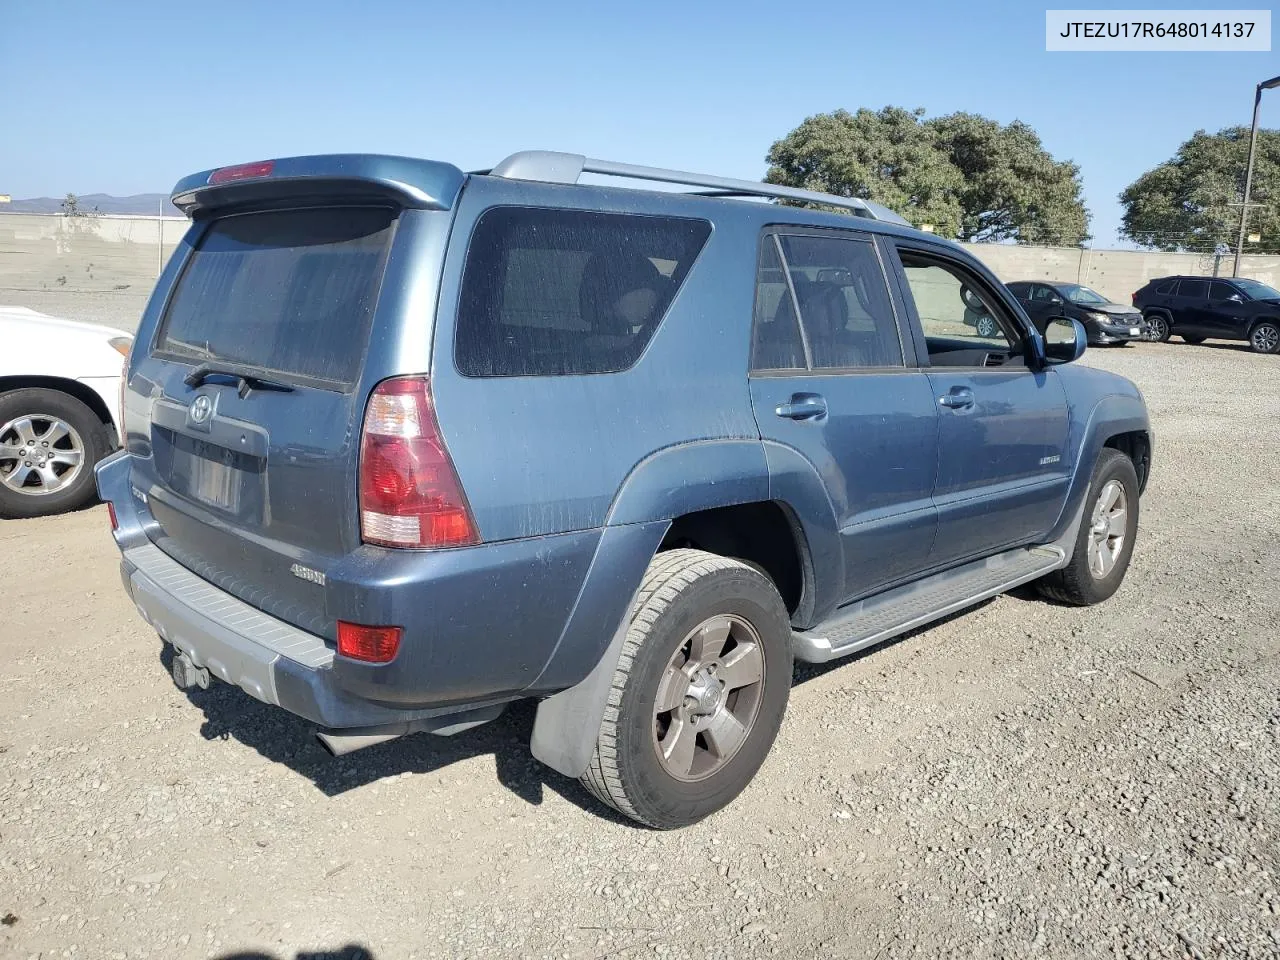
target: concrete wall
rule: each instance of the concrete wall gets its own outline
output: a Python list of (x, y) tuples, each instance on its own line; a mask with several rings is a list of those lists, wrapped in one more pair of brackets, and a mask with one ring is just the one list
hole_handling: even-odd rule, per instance
[[(1132, 294), (1152, 278), (1171, 275), (1213, 275), (1215, 265), (1213, 256), (1187, 253), (1153, 253), (1140, 251), (1037, 247), (991, 244), (965, 244), (967, 248), (982, 260), (1005, 282), (1020, 280), (1051, 280), (1086, 284), (1115, 302), (1129, 304)], [(1280, 289), (1280, 256), (1245, 256), (1242, 260), (1241, 275), (1262, 281)], [(1219, 265), (1219, 275), (1230, 277), (1233, 265), (1233, 257), (1223, 257)]]
[(108, 216), (78, 217), (0, 213), (0, 304), (24, 306), (50, 314), (106, 324), (134, 331), (163, 261), (168, 258), (188, 226), (186, 219), (176, 218)]
[[(0, 213), (0, 304), (24, 306), (55, 315), (104, 323), (133, 331), (161, 267), (188, 228), (182, 218), (103, 216), (69, 218), (58, 215)], [(1002, 280), (1042, 279), (1085, 283), (1117, 302), (1128, 303), (1132, 293), (1153, 277), (1175, 274), (1212, 274), (1214, 267), (1213, 256), (1002, 245), (969, 245), (969, 249), (991, 267)], [(1241, 274), (1280, 287), (1280, 256), (1246, 256)], [(1223, 258), (1221, 274), (1231, 274), (1231, 258)]]

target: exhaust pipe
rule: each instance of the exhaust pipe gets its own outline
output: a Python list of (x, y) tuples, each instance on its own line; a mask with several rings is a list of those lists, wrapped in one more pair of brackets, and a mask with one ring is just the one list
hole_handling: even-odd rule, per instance
[(350, 735), (330, 733), (316, 733), (317, 738), (324, 748), (334, 757), (339, 757), (364, 748), (395, 739), (404, 734), (400, 732), (375, 734), (358, 734)]

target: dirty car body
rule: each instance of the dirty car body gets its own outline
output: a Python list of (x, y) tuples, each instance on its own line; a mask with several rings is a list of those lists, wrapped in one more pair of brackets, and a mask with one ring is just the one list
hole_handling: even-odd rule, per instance
[[(178, 183), (173, 199), (193, 220), (146, 308), (127, 370), (123, 450), (98, 468), (99, 492), (113, 507), (125, 589), (175, 654), (175, 677), (184, 685), (224, 681), (317, 724), (335, 753), (418, 730), (449, 734), (493, 718), (513, 699), (539, 698), (533, 753), (568, 776), (585, 774), (644, 579), (664, 550), (691, 549), (748, 562), (785, 606), (791, 659), (829, 660), (1066, 564), (1086, 506), (1092, 471), (1104, 448), (1126, 451), (1144, 486), (1153, 446), (1145, 406), (1132, 383), (1097, 370), (1052, 363), (1043, 339), (996, 278), (957, 246), (912, 230), (869, 205), (857, 218), (741, 199), (577, 184), (571, 155), (529, 154), (477, 175), (440, 162), (362, 155), (291, 158), (197, 174)], [(994, 342), (935, 315), (915, 279), (932, 269), (979, 287), (1006, 329)], [(684, 700), (704, 720), (719, 704), (714, 693)], [(1009, 576), (972, 579), (1010, 560)]]

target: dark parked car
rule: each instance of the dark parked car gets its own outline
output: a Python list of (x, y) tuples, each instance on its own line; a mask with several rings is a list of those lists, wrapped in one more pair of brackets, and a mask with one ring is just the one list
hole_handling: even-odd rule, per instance
[(1208, 339), (1246, 341), (1255, 352), (1270, 354), (1280, 352), (1280, 292), (1268, 285), (1252, 279), (1178, 276), (1154, 279), (1133, 294), (1133, 305), (1140, 309), (1152, 328), (1152, 339), (1167, 341), (1171, 335), (1179, 335), (1186, 343), (1199, 344)]
[[(1062, 319), (1042, 338), (997, 278), (963, 248), (914, 229), (890, 211), (858, 199), (535, 151), (470, 175), (447, 163), (368, 155), (298, 157), (207, 171), (179, 182), (173, 200), (193, 218), (147, 306), (127, 368), (124, 450), (97, 468), (130, 598), (167, 645), (173, 678), (185, 689), (223, 681), (317, 724), (334, 754), (421, 731), (448, 735), (493, 719), (514, 699), (538, 700), (531, 752), (626, 815), (659, 828), (689, 824), (732, 801), (764, 761), (784, 716), (796, 659), (817, 663), (846, 656), (1027, 582), (1063, 603), (1097, 604), (1118, 590), (1131, 556), (1154, 440), (1141, 392), (1125, 378), (1072, 362), (1086, 349), (1082, 326)], [(699, 190), (843, 207), (854, 216), (711, 195), (580, 184), (582, 173), (680, 183)], [(967, 298), (996, 324), (987, 337), (964, 325)]]
[(1088, 287), (1080, 284), (1037, 281), (1017, 281), (1006, 284), (1039, 329), (1043, 331), (1049, 321), (1057, 317), (1065, 317), (1078, 320), (1084, 325), (1091, 345), (1121, 344), (1145, 338), (1147, 331), (1141, 312), (1132, 306), (1115, 303)]

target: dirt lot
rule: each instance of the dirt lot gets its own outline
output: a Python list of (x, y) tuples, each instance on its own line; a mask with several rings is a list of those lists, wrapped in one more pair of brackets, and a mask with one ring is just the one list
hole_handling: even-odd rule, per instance
[(1280, 361), (1225, 346), (1147, 345), (1089, 353), (1086, 361), (1133, 377), (1146, 392), (1158, 433), (1155, 474), (1145, 498), (1135, 561), (1122, 591), (1108, 604), (1080, 611), (1012, 595), (831, 669), (800, 671), (779, 743), (751, 789), (730, 809), (687, 831), (659, 835), (622, 822), (527, 756), (530, 709), (449, 741), (422, 736), (331, 760), (302, 723), (226, 687), (188, 698), (162, 672), (158, 643), (121, 592), (104, 507), (50, 520), (0, 523), (0, 755), (0, 956), (127, 958), (609, 957), (1280, 956), (1280, 499)]

